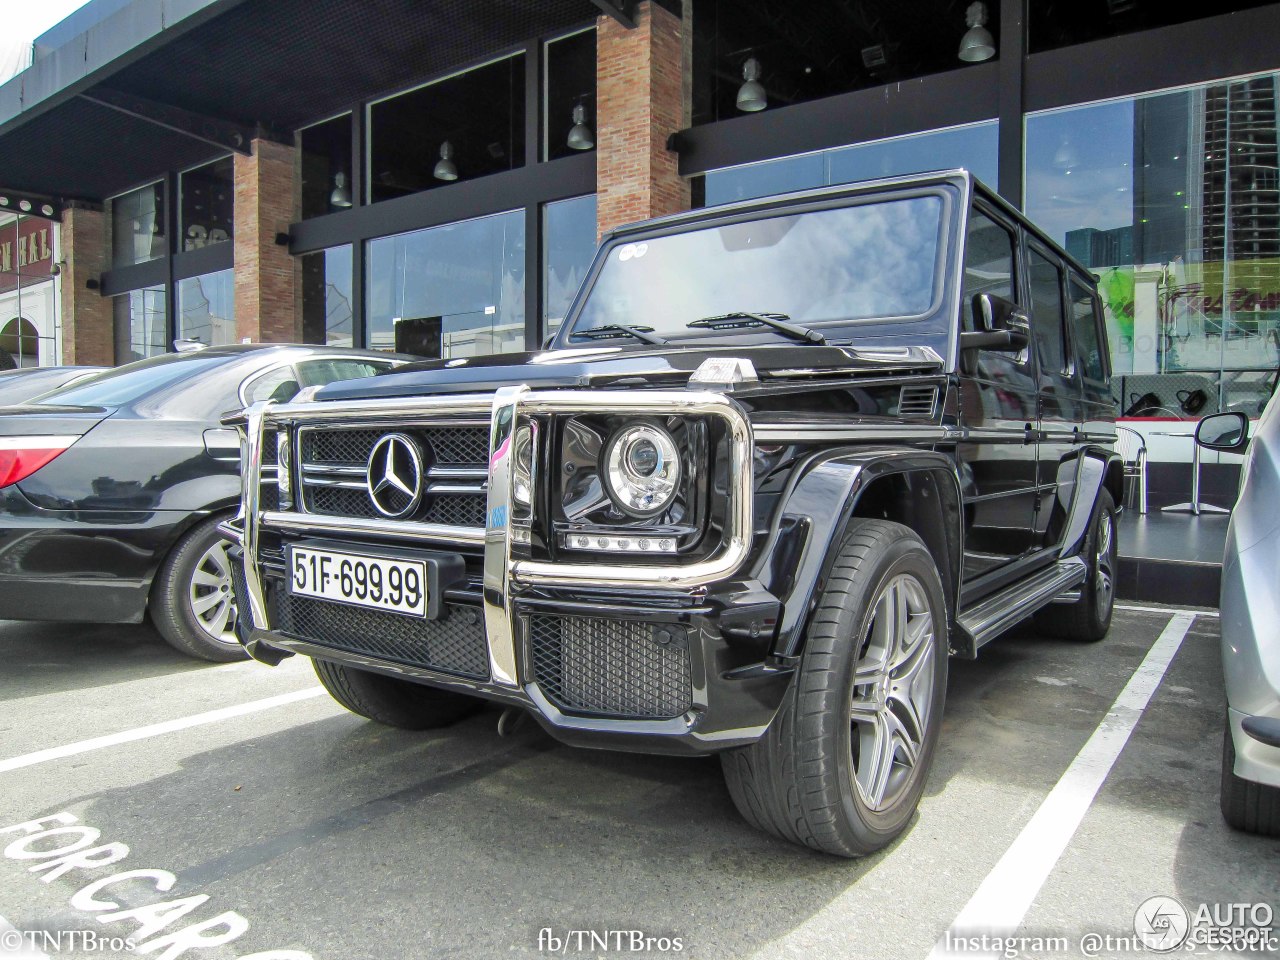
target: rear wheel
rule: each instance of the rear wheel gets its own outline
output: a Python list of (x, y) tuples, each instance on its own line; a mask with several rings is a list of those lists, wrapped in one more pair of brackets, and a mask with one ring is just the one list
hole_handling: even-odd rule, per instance
[(444, 726), (477, 712), (483, 707), (483, 701), (466, 695), (431, 687), (318, 659), (313, 661), (315, 670), (322, 684), (335, 700), (350, 711), (385, 725), (410, 730), (420, 730)]
[(1224, 740), (1221, 775), (1220, 804), (1224, 819), (1233, 829), (1269, 836), (1280, 836), (1280, 788), (1256, 783), (1236, 776), (1234, 770), (1236, 757), (1230, 724), (1228, 722)]
[(930, 553), (915, 533), (903, 525), (879, 520), (859, 520), (847, 534), (812, 620), (798, 672), (772, 724), (758, 743), (721, 755), (724, 774), (736, 806), (750, 823), (781, 838), (846, 858), (869, 854), (889, 844), (908, 825), (923, 791), (939, 734), (947, 676), (947, 616), (942, 585)]
[(227, 662), (245, 659), (248, 655), (233, 634), (236, 612), (231, 580), (231, 562), (228, 552), (229, 542), (216, 530), (220, 518), (213, 518), (199, 524), (185, 535), (171, 551), (157, 575), (149, 606), (152, 621), (163, 638), (174, 647), (187, 655), (215, 662)]
[(1069, 604), (1051, 604), (1040, 611), (1036, 618), (1036, 625), (1046, 633), (1064, 639), (1085, 642), (1099, 641), (1107, 635), (1112, 619), (1118, 563), (1118, 535), (1116, 509), (1112, 495), (1104, 488), (1099, 491), (1081, 556), (1087, 567), (1086, 581), (1081, 586), (1079, 599)]

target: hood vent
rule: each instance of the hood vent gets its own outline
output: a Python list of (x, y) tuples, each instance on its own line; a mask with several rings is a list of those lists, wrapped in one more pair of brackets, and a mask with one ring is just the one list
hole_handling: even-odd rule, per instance
[(938, 390), (936, 386), (902, 386), (900, 393), (897, 415), (901, 416), (924, 417), (933, 417), (938, 397)]

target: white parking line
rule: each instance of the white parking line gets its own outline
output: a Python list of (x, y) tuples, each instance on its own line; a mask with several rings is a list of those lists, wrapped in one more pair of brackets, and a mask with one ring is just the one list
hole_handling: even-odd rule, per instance
[(1206, 617), (1219, 618), (1219, 612), (1215, 610), (1182, 608), (1133, 604), (1115, 603), (1113, 608), (1130, 612), (1139, 612), (1160, 614), (1164, 615), (1185, 614), (1197, 617)]
[(0, 774), (41, 763), (117, 745), (239, 717), (318, 696), (325, 692), (323, 687), (315, 686), (306, 689), (151, 725), (25, 754), (0, 762)]
[(4, 917), (0, 915), (0, 960), (50, 960), (49, 955), (31, 946), (29, 942), (18, 929)]
[(951, 943), (987, 935), (993, 939), (1014, 935), (1046, 879), (1071, 840), (1132, 733), (1198, 614), (1184, 611), (1173, 616), (1097, 728), (1015, 840), (929, 954), (929, 959), (999, 957), (1000, 951), (984, 952), (948, 948)]

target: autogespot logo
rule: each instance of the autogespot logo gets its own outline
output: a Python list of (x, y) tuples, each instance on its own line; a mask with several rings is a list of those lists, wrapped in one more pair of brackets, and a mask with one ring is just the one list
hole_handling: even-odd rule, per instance
[(1190, 915), (1180, 901), (1170, 896), (1158, 895), (1148, 899), (1139, 906), (1134, 916), (1134, 932), (1139, 941), (1150, 950), (1163, 953), (1177, 949), (1184, 943), (1190, 930)]
[(379, 513), (391, 519), (398, 519), (408, 516), (417, 508), (422, 496), (423, 467), (421, 456), (415, 443), (405, 434), (393, 433), (381, 437), (371, 450), (367, 465), (367, 489), (370, 500)]

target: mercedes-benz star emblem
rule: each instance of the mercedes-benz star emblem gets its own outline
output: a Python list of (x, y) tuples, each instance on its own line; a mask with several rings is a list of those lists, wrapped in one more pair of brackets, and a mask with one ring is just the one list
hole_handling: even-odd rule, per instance
[(392, 433), (379, 438), (370, 453), (367, 466), (367, 489), (370, 500), (379, 513), (391, 519), (399, 519), (410, 515), (419, 505), (422, 495), (423, 468), (421, 456), (414, 441), (404, 434)]

